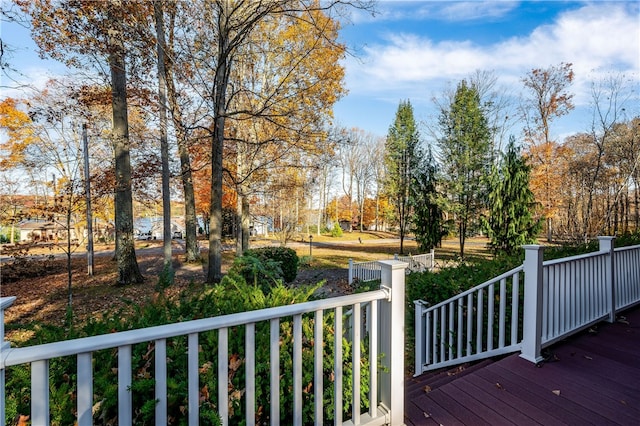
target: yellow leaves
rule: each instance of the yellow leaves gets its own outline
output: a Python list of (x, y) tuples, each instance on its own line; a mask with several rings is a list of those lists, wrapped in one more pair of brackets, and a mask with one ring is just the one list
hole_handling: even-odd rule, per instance
[(536, 198), (536, 201), (543, 206), (545, 217), (553, 217), (556, 213), (561, 202), (563, 178), (566, 174), (568, 165), (562, 149), (557, 143), (550, 142), (537, 145), (529, 146), (526, 155), (528, 163), (531, 167), (530, 182), (530, 187)]
[(29, 145), (34, 142), (33, 131), (31, 127), (31, 118), (20, 108), (26, 102), (12, 98), (5, 98), (0, 104), (0, 128), (7, 134), (7, 142), (0, 144), (0, 149), (3, 155), (0, 161), (0, 169), (8, 169), (16, 167), (24, 158), (25, 152)]

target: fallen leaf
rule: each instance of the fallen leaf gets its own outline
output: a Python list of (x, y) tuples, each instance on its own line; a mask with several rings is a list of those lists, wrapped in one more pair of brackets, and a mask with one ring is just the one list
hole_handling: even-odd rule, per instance
[(427, 393), (431, 392), (432, 388), (429, 386), (427, 385), (423, 387), (424, 392)]
[(237, 354), (232, 354), (229, 360), (229, 369), (234, 372), (238, 370), (242, 364), (243, 363), (243, 359)]
[(205, 385), (200, 391), (200, 402), (206, 401), (209, 400), (210, 394), (208, 389), (208, 385)]
[(28, 421), (30, 417), (31, 416), (20, 415), (19, 418), (17, 426), (26, 426), (29, 424)]
[(429, 418), (431, 417), (430, 414), (429, 414), (425, 412), (423, 412), (425, 418)]
[(205, 362), (199, 369), (199, 373), (201, 374), (205, 374), (211, 369), (213, 365), (212, 362), (208, 361), (209, 362)]
[(587, 355), (584, 355), (584, 358), (588, 360), (592, 360), (593, 358)]
[(504, 390), (504, 388), (500, 383), (496, 383), (496, 387), (501, 390)]
[(313, 386), (313, 382), (309, 382), (307, 386), (303, 388), (303, 393), (308, 394), (311, 392)]
[(102, 400), (97, 402), (92, 406), (92, 415), (94, 416), (100, 411), (105, 399)]
[(619, 401), (624, 405), (627, 405), (627, 402), (624, 400)]
[(560, 390), (554, 390), (551, 392), (558, 396), (560, 396), (560, 392), (561, 394)]

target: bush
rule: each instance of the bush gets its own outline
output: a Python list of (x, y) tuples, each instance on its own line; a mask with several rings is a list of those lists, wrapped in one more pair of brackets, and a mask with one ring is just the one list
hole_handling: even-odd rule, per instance
[(334, 237), (340, 237), (343, 235), (343, 231), (341, 227), (338, 222), (335, 222), (333, 227), (331, 231), (331, 236)]
[[(296, 278), (298, 269), (299, 259), (296, 253), (293, 249), (285, 247), (264, 247), (247, 250), (243, 255), (259, 259), (269, 272), (266, 276), (273, 279), (281, 278), (286, 282), (292, 282)], [(281, 272), (276, 271), (275, 265), (271, 265), (270, 262), (278, 262)], [(251, 282), (256, 278), (252, 278), (247, 282)]]

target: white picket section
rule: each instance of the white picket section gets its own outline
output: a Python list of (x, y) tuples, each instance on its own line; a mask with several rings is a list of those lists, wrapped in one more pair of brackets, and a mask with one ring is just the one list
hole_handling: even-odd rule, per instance
[[(348, 269), (348, 282), (351, 286), (355, 281), (366, 282), (380, 280), (380, 267), (377, 261), (372, 261), (354, 262), (349, 258)], [(412, 272), (421, 272), (433, 270), (435, 266), (435, 254), (433, 249), (429, 253), (414, 255), (394, 255), (394, 260), (398, 260), (405, 262), (409, 265), (406, 269), (407, 273)]]
[(351, 286), (356, 279), (360, 282), (366, 282), (370, 281), (379, 280), (381, 276), (381, 270), (377, 261), (354, 262), (350, 259), (349, 260), (348, 282)]
[(404, 255), (394, 255), (394, 259), (399, 260), (405, 262), (409, 264), (408, 271), (413, 272), (422, 272), (434, 269), (435, 265), (435, 261), (434, 250), (431, 250), (430, 253), (402, 256)]
[[(404, 347), (404, 284), (406, 263), (392, 260), (381, 261), (382, 279), (379, 290), (285, 306), (184, 322), (21, 348), (12, 348), (4, 339), (4, 310), (15, 301), (15, 297), (0, 297), (0, 328), (2, 340), (0, 363), (0, 419), (5, 422), (5, 371), (7, 367), (31, 363), (31, 422), (35, 425), (49, 425), (50, 390), (56, 384), (49, 381), (49, 364), (51, 359), (76, 356), (77, 360), (77, 425), (93, 425), (93, 380), (92, 353), (106, 349), (117, 349), (118, 367), (114, 379), (118, 386), (118, 425), (132, 425), (134, 413), (132, 383), (132, 346), (142, 343), (155, 347), (156, 397), (155, 425), (167, 425), (166, 349), (168, 340), (181, 336), (188, 336), (188, 425), (199, 424), (199, 368), (212, 356), (217, 357), (218, 389), (217, 407), (223, 425), (229, 424), (229, 356), (228, 337), (235, 329), (245, 327), (244, 374), (246, 378), (244, 400), (245, 422), (250, 425), (255, 423), (256, 401), (256, 324), (263, 322), (270, 324), (269, 382), (271, 401), (270, 422), (274, 425), (280, 424), (282, 415), (293, 415), (293, 425), (301, 425), (311, 419), (303, 419), (303, 368), (310, 368), (302, 360), (303, 342), (315, 341), (312, 374), (315, 399), (313, 406), (315, 424), (325, 424), (323, 417), (328, 406), (334, 406), (335, 424), (356, 425), (402, 425), (404, 421), (404, 392), (394, 388), (404, 381), (404, 351), (396, 349)], [(366, 331), (355, 326), (351, 340), (353, 350), (349, 362), (353, 367), (351, 407), (361, 407), (361, 383), (365, 378), (370, 386), (368, 393), (369, 407), (351, 411), (351, 417), (343, 420), (343, 346), (345, 317), (342, 312), (345, 308), (351, 311), (350, 321), (370, 324)], [(333, 401), (322, 400), (324, 353), (322, 344), (324, 339), (323, 317), (332, 312), (335, 318), (334, 329), (336, 337), (333, 358)], [(289, 374), (293, 379), (293, 413), (280, 413), (280, 378)], [(292, 371), (283, 371), (281, 364), (280, 341), (281, 333), (291, 333), (293, 337)], [(218, 354), (202, 354), (198, 342), (201, 333), (218, 332)], [(363, 371), (360, 367), (362, 361), (361, 342), (369, 340), (364, 350), (371, 361), (370, 368)], [(303, 331), (303, 318), (313, 318), (316, 322), (310, 335)], [(285, 318), (293, 318), (291, 330), (281, 330)], [(376, 362), (383, 353), (382, 361)]]
[(616, 321), (616, 313), (640, 303), (640, 246), (614, 248), (614, 237), (599, 237), (600, 246), (598, 252), (542, 262), (543, 247), (535, 245), (524, 246), (526, 255), (523, 265), (447, 300), (432, 306), (422, 300), (415, 301), (415, 375), (426, 371), (490, 357), (504, 353), (522, 351), (522, 357), (533, 362), (540, 362), (543, 348), (601, 321)]

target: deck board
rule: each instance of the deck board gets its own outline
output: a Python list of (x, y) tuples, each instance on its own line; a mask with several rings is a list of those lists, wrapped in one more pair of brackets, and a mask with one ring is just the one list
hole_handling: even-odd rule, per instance
[[(548, 361), (536, 366), (514, 354), (482, 366), (446, 382), (442, 382), (443, 374), (431, 373), (411, 379), (411, 397), (406, 400), (407, 425), (443, 424), (448, 425), (512, 424), (523, 425), (640, 425), (640, 306), (623, 313), (624, 319), (613, 324), (601, 323), (590, 332), (588, 330), (553, 345), (546, 352), (550, 354)], [(425, 392), (426, 385), (431, 391)]]

